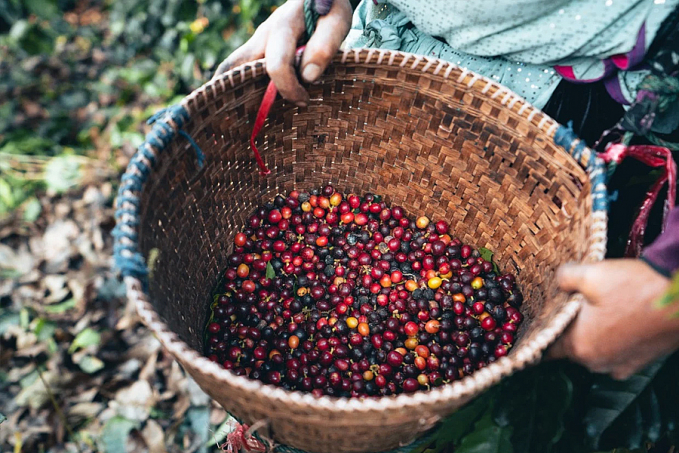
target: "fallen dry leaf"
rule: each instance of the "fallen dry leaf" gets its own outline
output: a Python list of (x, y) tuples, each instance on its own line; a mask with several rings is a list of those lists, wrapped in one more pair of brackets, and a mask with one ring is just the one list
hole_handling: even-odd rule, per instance
[[(3, 377), (5, 385), (0, 393), (0, 407), (7, 418), (0, 426), (0, 451), (13, 451), (17, 441), (14, 433), (20, 433), (22, 452), (77, 453), (75, 440), (83, 453), (105, 452), (101, 444), (108, 422), (113, 419), (134, 427), (123, 443), (126, 447), (149, 453), (183, 453), (200, 450), (200, 437), (194, 433), (188, 415), (196, 421), (194, 407), (204, 411), (214, 432), (227, 414), (207, 398), (194, 383), (190, 383), (182, 369), (161, 347), (160, 343), (140, 322), (133, 306), (125, 301), (125, 286), (110, 270), (112, 242), (109, 232), (113, 225), (111, 200), (114, 189), (109, 182), (69, 194), (55, 197), (43, 196), (41, 217), (33, 225), (23, 226), (16, 223), (0, 225), (0, 270), (8, 269), (5, 263), (12, 262), (12, 269), (6, 278), (0, 278), (0, 319), (8, 312), (16, 322), (4, 325), (0, 340), (0, 367), (8, 372)], [(99, 333), (99, 340), (73, 348), (73, 343), (78, 334), (88, 330)], [(54, 397), (54, 403), (36, 372), (39, 365)], [(66, 417), (64, 424), (59, 413)]]
[(160, 425), (155, 420), (148, 420), (141, 432), (141, 434), (147, 446), (149, 453), (167, 453), (165, 446), (165, 438), (164, 433)]
[(96, 417), (105, 407), (103, 403), (93, 402), (84, 402), (76, 404), (68, 409), (67, 416), (67, 421), (73, 425), (77, 425), (85, 421)]
[(130, 420), (143, 422), (148, 419), (151, 409), (155, 404), (157, 398), (148, 382), (144, 380), (139, 380), (134, 382), (131, 386), (122, 389), (117, 393), (114, 401), (110, 402), (111, 407), (115, 408), (118, 414), (123, 417)]
[[(33, 383), (22, 389), (15, 398), (16, 403), (20, 406), (27, 406), (33, 409), (37, 409), (44, 405), (49, 399), (49, 395), (48, 390), (41, 379), (35, 379)], [(49, 386), (52, 393), (59, 390), (60, 386), (64, 383), (63, 377), (57, 373), (48, 371), (43, 373), (43, 377), (48, 386)]]

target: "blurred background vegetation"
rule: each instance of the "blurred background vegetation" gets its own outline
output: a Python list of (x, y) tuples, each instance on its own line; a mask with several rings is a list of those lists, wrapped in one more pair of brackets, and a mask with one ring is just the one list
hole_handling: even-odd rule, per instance
[[(218, 451), (214, 444), (224, 440), (229, 419), (187, 378), (125, 305), (123, 286), (110, 271), (112, 202), (119, 174), (142, 141), (148, 116), (177, 101), (207, 80), (221, 60), (243, 43), (282, 0), (0, 0), (0, 451), (61, 453), (85, 451), (171, 453)], [(569, 453), (628, 447), (636, 452), (671, 453), (679, 440), (679, 354), (622, 383), (566, 363), (551, 363), (514, 375), (445, 422), (433, 453), (443, 452), (470, 453), (502, 452)], [(130, 397), (143, 401), (142, 407), (129, 407)]]
[(255, 29), (282, 1), (277, 0), (0, 0), (0, 218), (16, 211), (30, 221), (39, 215), (39, 205), (34, 195), (36, 188), (62, 192), (80, 183), (88, 171), (111, 171), (115, 174), (142, 141), (144, 120), (159, 108), (176, 101), (206, 81), (220, 62), (247, 39)]
[(144, 137), (146, 119), (161, 108), (176, 102), (208, 79), (220, 61), (242, 44), (282, 0), (0, 0), (0, 452), (30, 453), (137, 452), (164, 453), (220, 451), (214, 444), (223, 442), (229, 425), (223, 410), (211, 402), (160, 347), (125, 304), (125, 288), (110, 270), (113, 220), (112, 201), (120, 174)]

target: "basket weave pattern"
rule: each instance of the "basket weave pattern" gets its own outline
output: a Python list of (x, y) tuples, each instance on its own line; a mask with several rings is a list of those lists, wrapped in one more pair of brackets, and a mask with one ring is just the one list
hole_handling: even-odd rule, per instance
[[(318, 83), (310, 86), (311, 106), (302, 109), (278, 99), (258, 140), (262, 154), (272, 174), (260, 177), (249, 147), (249, 134), (268, 80), (261, 60), (235, 69), (195, 91), (181, 102), (189, 117), (183, 128), (206, 154), (205, 167), (198, 167), (191, 144), (177, 136), (163, 149), (146, 144), (146, 153), (153, 154), (152, 170), (140, 192), (121, 190), (122, 195), (138, 196), (139, 244), (144, 257), (153, 249), (159, 250), (146, 292), (139, 277), (127, 276), (128, 296), (135, 304), (144, 322), (209, 395), (246, 423), (268, 419), (271, 435), (278, 442), (313, 452), (358, 452), (387, 450), (414, 440), (441, 419), (501, 379), (534, 362), (577, 314), (582, 297), (558, 292), (553, 279), (556, 268), (566, 261), (597, 261), (604, 258), (606, 234), (606, 211), (593, 208), (591, 175), (596, 162), (592, 151), (579, 144), (577, 161), (553, 142), (559, 125), (519, 97), (491, 81), (443, 61), (397, 52), (358, 49), (340, 54)], [(403, 205), (408, 213), (449, 220), (454, 233), (466, 242), (495, 251), (499, 267), (516, 273), (526, 300), (522, 310), (526, 319), (510, 355), (462, 380), (429, 391), (372, 400), (342, 399), (290, 392), (230, 373), (201, 356), (206, 308), (219, 271), (223, 269), (235, 235), (255, 206), (291, 189), (308, 190), (331, 182), (341, 192), (384, 194), (386, 203)], [(178, 127), (171, 118), (164, 121), (173, 131)]]

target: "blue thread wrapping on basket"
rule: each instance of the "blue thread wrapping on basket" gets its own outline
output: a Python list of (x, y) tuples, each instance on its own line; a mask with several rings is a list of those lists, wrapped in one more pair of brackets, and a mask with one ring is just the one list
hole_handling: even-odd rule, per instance
[[(163, 151), (178, 133), (188, 140), (196, 153), (199, 167), (203, 166), (205, 158), (203, 152), (191, 137), (181, 129), (188, 120), (189, 116), (185, 108), (179, 104), (159, 111), (149, 119), (148, 124), (152, 124), (153, 128), (147, 135), (128, 165), (126, 173), (122, 176), (117, 198), (117, 209), (115, 213), (117, 224), (112, 233), (115, 240), (114, 249), (114, 265), (120, 272), (123, 277), (131, 276), (140, 279), (145, 289), (148, 271), (144, 257), (139, 250), (138, 241), (138, 234), (135, 229), (139, 224), (139, 212), (140, 202), (138, 194), (142, 191), (143, 186), (152, 168), (156, 163), (156, 156), (153, 150), (159, 153)], [(176, 125), (177, 131), (171, 126), (170, 121)]]
[(131, 204), (137, 208), (139, 208), (139, 199), (137, 196), (131, 195), (123, 195), (119, 197), (118, 197), (117, 201), (118, 205), (122, 205), (123, 202)]
[[(118, 208), (115, 213), (116, 217), (121, 217), (124, 215), (136, 216), (137, 214), (137, 208), (133, 209), (126, 209)], [(136, 222), (131, 225), (136, 226), (137, 226), (138, 222), (137, 220)]]
[(121, 187), (125, 186), (127, 190), (134, 191), (141, 191), (142, 186), (141, 181), (136, 178), (136, 175), (125, 173), (121, 178)]
[(572, 128), (572, 122), (569, 122), (567, 126), (560, 126), (557, 130), (554, 136), (554, 143), (563, 148), (581, 165), (587, 170), (590, 179), (591, 187), (591, 193), (593, 204), (592, 208), (594, 212), (601, 211), (608, 211), (609, 198), (606, 187), (607, 175), (603, 161), (596, 156), (592, 150), (588, 157), (587, 162), (583, 162), (584, 158), (584, 151), (586, 148), (586, 143), (578, 138)]
[(152, 150), (145, 146), (143, 146), (138, 148), (138, 152), (151, 163), (152, 166), (155, 166), (156, 161), (156, 157)]
[(123, 237), (133, 242), (137, 242), (138, 238), (138, 235), (136, 231), (131, 229), (127, 230), (127, 231), (122, 228), (122, 225), (116, 225), (111, 233), (114, 239), (123, 238)]
[[(139, 220), (137, 216), (139, 210), (135, 209), (119, 209), (115, 213), (116, 218), (119, 225), (130, 227), (135, 227), (139, 226)], [(128, 218), (122, 218), (127, 214)]]
[[(183, 120), (180, 126), (178, 123), (178, 133), (190, 143), (196, 154), (199, 169), (203, 167), (205, 160), (205, 155), (199, 146), (188, 133), (181, 129), (184, 123)], [(153, 124), (168, 113), (172, 119), (175, 113), (182, 113), (176, 111), (177, 107), (184, 108), (178, 105), (161, 110), (152, 116), (147, 120), (147, 124)], [(163, 143), (165, 147), (171, 138), (170, 135), (174, 132), (167, 123), (161, 123), (168, 134), (168, 141)], [(159, 147), (152, 143), (158, 149)]]
[(200, 148), (190, 135), (186, 132), (182, 130), (179, 130), (179, 134), (187, 140), (191, 144), (194, 149), (196, 153), (198, 167), (201, 168), (203, 167), (205, 160), (204, 154)]

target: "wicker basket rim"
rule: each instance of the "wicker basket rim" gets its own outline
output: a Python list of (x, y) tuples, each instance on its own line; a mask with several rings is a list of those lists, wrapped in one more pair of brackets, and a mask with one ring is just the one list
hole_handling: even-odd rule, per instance
[[(558, 336), (576, 316), (584, 300), (581, 294), (570, 294), (568, 301), (538, 334), (531, 341), (519, 343), (512, 357), (505, 357), (458, 381), (424, 392), (366, 399), (323, 396), (315, 397), (308, 393), (287, 390), (234, 374), (209, 360), (178, 337), (158, 316), (143, 289), (142, 282), (137, 278), (128, 275), (125, 279), (128, 300), (134, 304), (144, 324), (153, 332), (164, 347), (175, 357), (193, 364), (216, 381), (226, 382), (241, 391), (254, 392), (289, 405), (338, 413), (360, 412), (401, 408), (441, 402), (480, 393), (503, 378), (539, 360), (543, 352)], [(479, 91), (493, 99), (500, 98), (499, 103), (540, 129), (551, 140), (560, 125), (524, 99), (496, 82), (446, 61), (405, 52), (380, 49), (352, 49), (340, 52), (334, 59), (334, 63), (345, 63), (353, 55), (352, 63), (380, 65), (409, 69), (440, 76), (444, 80), (451, 79), (471, 90), (478, 82), (486, 85)], [(218, 96), (229, 88), (234, 88), (266, 72), (264, 60), (256, 60), (234, 68), (211, 80), (185, 97), (180, 103), (191, 116), (201, 103)], [(593, 211), (590, 233), (592, 241), (583, 261), (600, 261), (605, 253), (607, 225), (606, 211)], [(596, 158), (590, 148), (585, 148), (578, 163), (582, 167), (586, 167), (587, 159)], [(423, 424), (431, 424), (432, 420), (419, 420)], [(167, 123), (176, 130), (176, 126), (171, 120)]]

